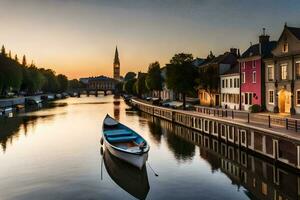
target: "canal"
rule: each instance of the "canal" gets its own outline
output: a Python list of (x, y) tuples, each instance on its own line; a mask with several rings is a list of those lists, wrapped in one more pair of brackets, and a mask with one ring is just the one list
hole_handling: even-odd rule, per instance
[[(229, 145), (209, 136), (149, 115), (125, 110), (128, 106), (119, 98), (111, 96), (105, 96), (72, 98), (56, 101), (42, 109), (25, 112), (9, 118), (0, 118), (0, 142), (1, 148), (0, 163), (0, 200), (25, 200), (70, 199), (74, 200), (119, 199), (133, 199), (137, 198), (156, 199), (267, 199), (283, 200), (299, 199), (300, 187), (300, 181), (299, 174), (292, 169), (275, 163), (245, 150)], [(101, 152), (100, 138), (102, 121), (107, 112), (142, 135), (150, 144), (149, 162), (151, 166), (160, 176), (155, 177), (148, 164), (141, 172), (116, 159), (106, 152)]]

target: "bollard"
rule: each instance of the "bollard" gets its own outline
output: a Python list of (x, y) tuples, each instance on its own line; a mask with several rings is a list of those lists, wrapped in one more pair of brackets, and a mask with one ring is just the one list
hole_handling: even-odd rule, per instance
[(232, 119), (234, 119), (234, 111), (232, 111)]
[(247, 117), (247, 122), (250, 123), (250, 114), (248, 112)]
[(269, 114), (268, 119), (268, 123), (270, 129), (271, 127), (271, 118)]
[(228, 114), (227, 109), (225, 112), (225, 115), (227, 118)]
[(286, 130), (288, 130), (288, 119), (286, 117)]
[(297, 125), (297, 120), (295, 120), (295, 131), (296, 133), (298, 128)]

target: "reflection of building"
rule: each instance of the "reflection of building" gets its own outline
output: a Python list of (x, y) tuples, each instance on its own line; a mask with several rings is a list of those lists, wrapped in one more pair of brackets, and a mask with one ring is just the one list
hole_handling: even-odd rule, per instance
[(241, 92), (242, 108), (245, 110), (249, 110), (250, 106), (255, 104), (260, 105), (265, 105), (265, 98), (264, 75), (264, 66), (263, 59), (270, 56), (272, 50), (277, 42), (269, 41), (269, 36), (264, 33), (259, 36), (259, 43), (252, 45), (244, 52), (239, 60), (240, 65), (241, 77)]
[(266, 67), (266, 74), (265, 78), (266, 82), (266, 90), (267, 94), (266, 99), (266, 106), (269, 111), (284, 113), (300, 113), (300, 28), (289, 27), (285, 25), (282, 33), (279, 39), (275, 48), (272, 52), (273, 56), (269, 59), (265, 59)]
[(246, 189), (245, 194), (251, 199), (256, 199), (267, 200), (272, 199), (276, 200), (299, 199), (300, 189), (300, 178), (297, 173), (283, 166), (278, 166), (273, 163), (251, 154), (238, 147), (230, 145), (207, 135), (167, 121), (154, 117), (153, 122), (162, 126), (162, 132), (168, 131), (167, 137), (172, 134), (185, 140), (192, 144), (198, 145), (200, 149), (200, 156), (210, 164), (212, 173), (219, 170), (228, 177), (237, 188), (242, 187)]
[(117, 80), (121, 79), (120, 78), (120, 63), (118, 51), (117, 47), (116, 47), (114, 60), (113, 67), (113, 78)]

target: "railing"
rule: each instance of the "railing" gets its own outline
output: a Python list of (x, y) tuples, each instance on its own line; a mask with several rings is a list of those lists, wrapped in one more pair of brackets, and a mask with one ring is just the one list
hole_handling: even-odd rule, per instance
[(233, 110), (227, 109), (217, 108), (213, 108), (201, 106), (195, 106), (195, 110), (200, 113), (213, 116), (220, 117), (230, 118), (239, 121), (243, 121), (248, 123), (252, 122), (253, 123), (264, 124), (268, 123), (268, 127), (270, 128), (273, 126), (285, 127), (288, 130), (295, 130), (296, 133), (300, 128), (300, 120), (271, 115), (255, 113), (251, 113), (246, 111)]

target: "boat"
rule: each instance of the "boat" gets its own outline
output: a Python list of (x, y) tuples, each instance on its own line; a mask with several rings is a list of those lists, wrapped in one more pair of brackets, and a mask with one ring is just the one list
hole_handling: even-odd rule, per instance
[(146, 199), (147, 196), (150, 189), (149, 183), (148, 179), (146, 166), (143, 166), (141, 170), (140, 170), (133, 166), (116, 157), (109, 152), (110, 151), (105, 150), (103, 155), (104, 163), (106, 169), (109, 175), (114, 182), (123, 189), (131, 195), (138, 199)]
[(116, 120), (107, 114), (103, 122), (103, 135), (101, 141), (108, 150), (115, 156), (141, 169), (145, 164), (148, 158), (148, 154), (150, 147), (144, 138), (131, 129), (124, 125), (120, 123)]

